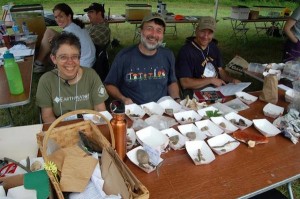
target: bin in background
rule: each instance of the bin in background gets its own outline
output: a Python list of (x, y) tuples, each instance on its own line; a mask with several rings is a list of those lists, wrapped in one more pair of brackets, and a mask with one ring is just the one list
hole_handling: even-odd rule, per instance
[(126, 20), (132, 21), (137, 20), (135, 21), (143, 20), (144, 17), (151, 14), (152, 10), (152, 6), (147, 4), (126, 4), (126, 8), (125, 13)]

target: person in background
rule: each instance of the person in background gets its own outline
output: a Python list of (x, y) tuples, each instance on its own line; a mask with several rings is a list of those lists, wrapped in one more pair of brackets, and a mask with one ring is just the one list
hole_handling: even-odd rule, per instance
[(51, 53), (50, 58), (56, 67), (51, 71), (49, 71), (41, 76), (38, 85), (36, 97), (36, 103), (41, 109), (41, 114), (43, 122), (47, 123), (52, 122), (58, 117), (67, 112), (80, 109), (92, 109), (98, 111), (102, 111), (106, 110), (105, 101), (108, 97), (106, 90), (99, 77), (92, 68), (80, 67), (80, 60), (81, 48), (79, 38), (72, 33), (64, 32), (56, 36), (51, 43)]
[(171, 50), (161, 47), (166, 26), (164, 19), (159, 14), (151, 14), (143, 18), (140, 33), (140, 43), (122, 50), (118, 53), (114, 60), (108, 75), (104, 82), (107, 90), (110, 96), (122, 101), (126, 104), (134, 103), (139, 104), (147, 103), (153, 101), (155, 102), (162, 97), (168, 95), (177, 100), (179, 99), (179, 90), (175, 73), (175, 57)]
[(201, 89), (210, 85), (217, 87), (224, 85), (228, 82), (232, 83), (236, 83), (240, 82), (240, 81), (229, 76), (223, 68), (223, 63), (222, 59), (221, 54), (215, 42), (213, 42), (213, 37), (216, 30), (216, 22), (214, 18), (208, 16), (204, 16), (199, 19), (198, 24), (195, 31), (195, 36), (182, 47), (179, 52), (176, 62), (176, 75), (180, 82), (182, 89), (184, 97), (188, 95), (191, 97), (193, 96), (193, 90)]
[(96, 51), (96, 61), (93, 67), (95, 70), (99, 75), (101, 79), (101, 80), (105, 80), (109, 70), (108, 56), (107, 51), (107, 47), (109, 46), (110, 42), (111, 31), (108, 23), (105, 19), (104, 15), (105, 13), (104, 4), (92, 3), (88, 8), (84, 9), (84, 12), (87, 12), (88, 18), (89, 16), (90, 24), (86, 28), (93, 41), (95, 45)]
[[(58, 3), (53, 9), (54, 16), (57, 23), (59, 27), (63, 28), (63, 32), (71, 32), (75, 34), (80, 39), (81, 49), (80, 61), (80, 65), (84, 67), (92, 67), (95, 61), (95, 47), (91, 38), (88, 33), (84, 28), (84, 24), (78, 19), (73, 19), (74, 14), (70, 6), (64, 3)], [(57, 36), (60, 33), (50, 28), (47, 28), (44, 34), (39, 51), (39, 53), (34, 63), (34, 73), (40, 73), (46, 70), (44, 63), (50, 52), (50, 44), (53, 40), (53, 37)]]
[(284, 47), (283, 58), (283, 62), (286, 62), (292, 60), (297, 60), (300, 56), (300, 10), (300, 6), (295, 9), (290, 17), (289, 17), (284, 26), (284, 31), (287, 37), (287, 40)]
[(88, 18), (89, 16), (90, 24), (86, 28), (93, 41), (93, 43), (103, 49), (106, 48), (110, 41), (111, 29), (110, 31), (109, 25), (104, 16), (105, 12), (104, 6), (102, 3), (102, 5), (98, 3), (92, 3), (89, 7), (84, 9), (84, 12), (87, 12)]

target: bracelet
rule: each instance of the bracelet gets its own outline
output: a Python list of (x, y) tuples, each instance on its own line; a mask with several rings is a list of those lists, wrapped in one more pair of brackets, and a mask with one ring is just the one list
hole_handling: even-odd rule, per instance
[(182, 99), (179, 97), (177, 97), (172, 99), (176, 100), (175, 101)]

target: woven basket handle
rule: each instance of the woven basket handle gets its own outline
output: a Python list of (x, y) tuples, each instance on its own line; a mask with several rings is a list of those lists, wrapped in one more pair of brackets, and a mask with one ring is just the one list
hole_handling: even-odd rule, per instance
[(46, 153), (47, 149), (47, 146), (48, 140), (52, 130), (61, 122), (66, 118), (73, 115), (82, 114), (92, 114), (100, 116), (103, 120), (104, 119), (108, 126), (110, 134), (112, 147), (115, 148), (115, 140), (113, 130), (109, 120), (103, 115), (100, 113), (93, 110), (83, 109), (81, 110), (77, 110), (66, 113), (62, 115), (53, 122), (48, 129), (45, 134), (43, 141), (43, 147), (42, 145), (43, 154), (48, 154)]

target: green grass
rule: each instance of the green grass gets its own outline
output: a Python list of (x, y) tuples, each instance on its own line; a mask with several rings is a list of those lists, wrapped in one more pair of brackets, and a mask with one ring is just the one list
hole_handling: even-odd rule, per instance
[[(287, 6), (293, 10), (297, 5), (288, 1), (279, 0), (275, 1), (264, 0), (258, 1), (245, 1), (221, 0), (219, 6), (217, 29), (215, 37), (219, 42), (218, 44), (223, 55), (224, 63), (228, 63), (235, 55), (239, 55), (249, 62), (268, 63), (277, 63), (281, 62), (283, 44), (285, 39), (279, 38), (268, 38), (265, 36), (257, 37), (253, 25), (249, 26), (250, 30), (248, 33), (248, 42), (245, 43), (232, 37), (232, 32), (230, 22), (221, 18), (230, 15), (232, 5), (245, 5), (249, 6), (258, 5), (274, 5)], [(172, 1), (163, 1), (167, 3), (167, 10), (176, 14), (187, 15), (191, 16), (196, 15), (205, 15), (214, 16), (214, 0), (174, 0)], [(31, 101), (29, 104), (19, 107), (11, 108), (12, 115), (16, 126), (34, 124), (39, 123), (39, 110), (35, 104), (35, 95), (37, 85), (40, 75), (33, 74)], [(111, 24), (110, 27), (112, 31), (112, 38), (117, 38), (120, 42), (121, 46), (117, 48), (111, 49), (109, 51), (110, 63), (119, 50), (132, 44), (135, 27), (127, 22), (123, 24)], [(180, 47), (184, 44), (186, 37), (191, 36), (193, 30), (191, 24), (177, 24), (177, 28), (178, 34), (176, 38), (169, 35), (165, 35), (165, 41), (167, 45), (176, 55)], [(110, 9), (112, 14), (121, 14), (125, 13), (125, 3), (150, 3), (154, 10), (158, 1), (115, 1), (103, 0), (106, 10)], [(93, 0), (88, 1), (78, 0), (72, 0), (67, 2), (73, 9), (75, 13), (83, 13), (83, 8), (87, 7)], [(48, 1), (32, 0), (29, 3), (42, 3), (45, 10), (51, 10), (55, 4), (62, 1), (56, 0)], [(7, 112), (4, 110), (0, 110), (0, 126), (8, 124)], [(300, 198), (300, 182), (299, 180), (293, 183), (293, 189), (295, 194), (295, 198)], [(246, 77), (240, 77), (244, 81), (253, 81), (254, 89), (260, 89), (262, 84), (256, 81)], [(14, 4), (25, 4), (29, 2), (24, 0), (15, 0)], [(283, 186), (278, 189), (287, 195), (287, 189)], [(268, 11), (261, 9), (259, 13), (266, 14)], [(5, 0), (4, 3), (10, 2), (9, 0)]]

